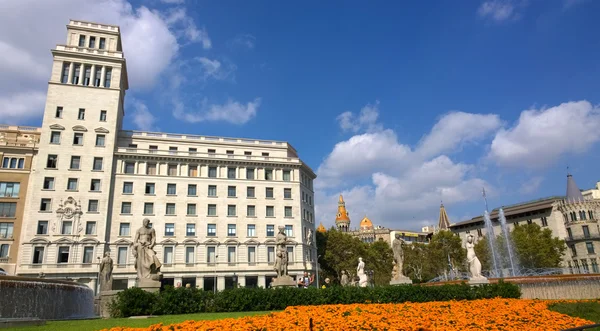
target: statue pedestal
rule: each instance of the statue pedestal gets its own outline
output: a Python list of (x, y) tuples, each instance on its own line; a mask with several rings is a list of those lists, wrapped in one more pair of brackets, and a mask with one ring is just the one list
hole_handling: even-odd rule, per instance
[(137, 287), (149, 292), (156, 292), (160, 290), (161, 286), (161, 282), (150, 279), (138, 279), (137, 282)]
[(468, 282), (469, 285), (473, 285), (473, 286), (485, 284), (489, 284), (489, 280), (488, 279), (484, 277), (479, 277), (481, 278), (470, 278)]
[(272, 287), (297, 287), (297, 284), (291, 276), (287, 275), (285, 275), (285, 276), (274, 278), (272, 282)]
[(100, 307), (99, 312), (101, 317), (104, 318), (110, 318), (109, 303), (118, 295), (116, 294), (122, 291), (120, 290), (110, 290), (106, 291), (101, 291), (99, 295), (99, 303)]
[(401, 285), (412, 284), (412, 280), (409, 278), (405, 276), (402, 276), (395, 279), (393, 279), (390, 281), (390, 285)]

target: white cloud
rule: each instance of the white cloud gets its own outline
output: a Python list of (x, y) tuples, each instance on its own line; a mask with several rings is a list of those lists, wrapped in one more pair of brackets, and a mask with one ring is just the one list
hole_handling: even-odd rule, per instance
[(179, 119), (183, 120), (190, 123), (195, 123), (209, 121), (221, 121), (239, 125), (246, 123), (256, 116), (256, 114), (261, 102), (260, 97), (254, 100), (245, 104), (230, 99), (225, 104), (209, 104), (205, 98), (199, 111), (185, 111), (185, 105), (181, 102), (177, 100), (173, 100), (174, 106), (174, 116)]
[(197, 57), (196, 59), (202, 66), (204, 74), (204, 80), (211, 78), (217, 80), (221, 80), (234, 79), (234, 73), (237, 68), (234, 64), (230, 63), (224, 64), (217, 60), (211, 60), (205, 57)]
[(496, 22), (500, 22), (515, 18), (517, 14), (516, 11), (516, 6), (514, 2), (510, 0), (490, 0), (488, 1), (484, 1), (480, 6), (477, 11), (478, 15), (483, 18), (489, 18)]
[(355, 133), (363, 130), (368, 131), (374, 131), (381, 130), (381, 125), (377, 124), (379, 113), (379, 101), (376, 101), (375, 104), (368, 104), (361, 109), (359, 116), (355, 116), (351, 111), (347, 111), (339, 115), (337, 119), (342, 130), (346, 131), (350, 131)]
[(186, 1), (184, 0), (159, 0), (163, 3), (170, 4), (182, 4)]
[(46, 95), (47, 94), (39, 91), (30, 91), (26, 92), (14, 93), (7, 96), (0, 96), (0, 123), (5, 124), (19, 124), (19, 121), (24, 118), (30, 118), (42, 115), (44, 110)]
[(496, 163), (502, 166), (528, 168), (542, 168), (557, 162), (561, 156), (585, 152), (593, 145), (600, 140), (600, 132), (598, 128), (600, 124), (600, 109), (585, 101), (569, 102), (546, 109), (532, 109), (523, 111), (517, 122), (513, 127), (499, 131), (492, 142), (490, 151), (487, 157), (489, 161)]
[(521, 184), (519, 191), (522, 194), (530, 194), (534, 193), (538, 190), (544, 179), (544, 178), (540, 176), (536, 176), (534, 177), (533, 177)]
[(156, 119), (148, 109), (148, 108), (142, 101), (133, 98), (130, 102), (134, 109), (133, 112), (133, 121), (139, 130), (148, 131), (158, 131), (154, 126)]
[(212, 42), (205, 28), (198, 29), (193, 19), (187, 15), (187, 11), (183, 6), (169, 10), (168, 12), (164, 17), (165, 22), (169, 24), (179, 36), (185, 37), (186, 40), (190, 42), (200, 42), (205, 50), (212, 48)]
[(229, 46), (234, 47), (243, 47), (249, 49), (254, 49), (256, 42), (256, 37), (250, 34), (239, 34), (241, 35), (237, 35), (234, 39), (229, 42)]

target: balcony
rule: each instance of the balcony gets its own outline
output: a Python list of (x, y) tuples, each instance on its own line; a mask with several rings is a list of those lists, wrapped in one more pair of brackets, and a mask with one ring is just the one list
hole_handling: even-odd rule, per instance
[(591, 234), (587, 235), (581, 234), (582, 235), (578, 235), (568, 236), (564, 238), (565, 242), (574, 242), (583, 241), (596, 240), (600, 240), (600, 234)]
[(204, 158), (244, 160), (266, 161), (300, 163), (300, 159), (293, 157), (283, 157), (261, 156), (237, 155), (227, 154), (207, 153), (192, 151), (194, 152), (184, 151), (163, 150), (151, 149), (145, 149), (126, 147), (117, 147), (117, 153), (134, 154), (151, 154), (157, 156), (174, 156), (183, 157)]
[(9, 263), (10, 257), (0, 257), (0, 263)]

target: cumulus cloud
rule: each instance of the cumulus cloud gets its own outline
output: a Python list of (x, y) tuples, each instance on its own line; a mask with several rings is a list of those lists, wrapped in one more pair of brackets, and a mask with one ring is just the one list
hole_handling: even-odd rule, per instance
[(257, 98), (252, 101), (245, 104), (230, 99), (226, 102), (222, 104), (210, 104), (206, 99), (203, 101), (201, 109), (197, 111), (186, 111), (184, 104), (174, 99), (174, 113), (175, 117), (190, 123), (195, 123), (209, 121), (221, 121), (239, 125), (246, 123), (256, 116), (256, 114), (261, 102), (261, 98)]
[(538, 190), (544, 179), (543, 177), (539, 176), (535, 176), (526, 181), (522, 183), (518, 191), (522, 194), (530, 194), (534, 193)]
[(201, 64), (203, 72), (203, 77), (205, 80), (211, 78), (217, 80), (221, 80), (234, 79), (234, 73), (237, 68), (234, 64), (230, 63), (224, 64), (220, 61), (216, 60), (212, 60), (205, 57), (197, 57), (196, 60)]
[(379, 114), (379, 101), (376, 101), (375, 104), (368, 104), (361, 109), (358, 116), (349, 111), (344, 112), (337, 117), (340, 127), (345, 131), (355, 132), (355, 133), (363, 130), (368, 131), (375, 131), (379, 130), (383, 127), (377, 123), (378, 118)]
[(31, 91), (16, 93), (5, 96), (0, 96), (0, 123), (5, 124), (20, 124), (21, 119), (37, 116), (43, 113), (44, 107), (45, 105), (46, 93), (32, 90)]
[(536, 168), (543, 168), (555, 163), (563, 155), (583, 153), (600, 140), (600, 132), (597, 128), (600, 123), (600, 109), (587, 101), (561, 103), (557, 106), (548, 108), (524, 110), (515, 124), (510, 128), (500, 130), (493, 139), (487, 159), (491, 161), (505, 167)]
[(528, 0), (487, 0), (482, 2), (477, 11), (478, 16), (484, 19), (488, 19), (497, 23), (511, 20), (515, 20), (521, 17), (521, 12), (528, 4)]
[(156, 119), (153, 114), (149, 111), (148, 107), (141, 101), (134, 98), (130, 103), (133, 108), (133, 121), (137, 128), (137, 129), (145, 131), (157, 131), (154, 125), (156, 121)]

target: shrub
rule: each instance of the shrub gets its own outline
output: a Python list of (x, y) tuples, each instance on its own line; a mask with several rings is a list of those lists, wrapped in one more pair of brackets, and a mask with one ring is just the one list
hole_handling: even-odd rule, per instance
[(335, 304), (372, 303), (427, 302), (433, 301), (466, 300), (493, 298), (520, 298), (520, 290), (518, 286), (500, 281), (496, 284), (488, 284), (474, 287), (466, 284), (434, 286), (406, 285), (396, 286), (386, 286), (370, 288), (346, 287), (332, 287), (324, 289), (313, 287), (305, 289), (295, 288), (264, 289), (260, 288), (237, 288), (214, 293), (210, 291), (204, 291), (193, 288), (177, 288), (169, 287), (158, 293), (149, 293), (137, 288), (132, 288), (120, 292), (110, 306), (111, 316), (116, 317), (125, 317), (137, 315), (164, 314), (183, 314), (207, 312), (267, 311), (276, 310), (282, 310), (289, 306)]

